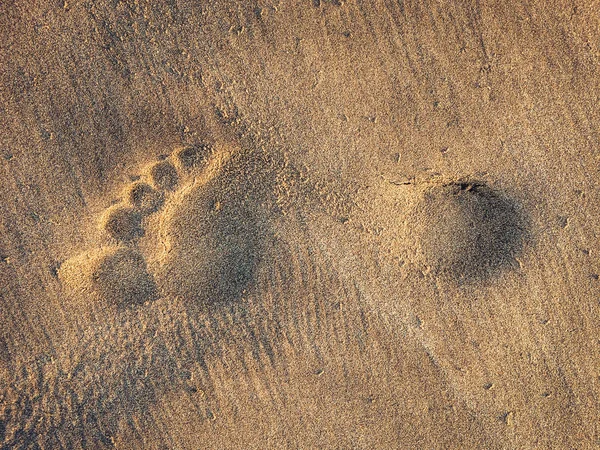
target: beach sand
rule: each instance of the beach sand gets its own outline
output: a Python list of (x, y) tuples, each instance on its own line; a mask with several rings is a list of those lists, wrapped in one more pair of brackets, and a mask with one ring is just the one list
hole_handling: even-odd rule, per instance
[(62, 1), (0, 3), (0, 436), (0, 448), (237, 449), (576, 449), (600, 448), (600, 279), (600, 131), (600, 21), (597, 1), (421, 1), (361, 0)]

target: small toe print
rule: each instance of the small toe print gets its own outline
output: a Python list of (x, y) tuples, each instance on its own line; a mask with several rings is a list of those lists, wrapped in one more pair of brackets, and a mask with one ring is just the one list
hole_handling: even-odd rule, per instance
[(127, 201), (138, 209), (144, 215), (150, 214), (157, 211), (162, 206), (164, 199), (163, 194), (148, 184), (143, 182), (136, 182), (127, 188), (126, 197)]
[(159, 189), (169, 191), (174, 190), (178, 183), (179, 177), (176, 168), (168, 161), (162, 161), (153, 165), (150, 170), (150, 176), (155, 187)]
[(139, 237), (143, 236), (144, 232), (141, 226), (141, 214), (133, 207), (119, 204), (112, 207), (107, 210), (102, 219), (101, 226), (110, 236), (119, 241), (129, 241)]

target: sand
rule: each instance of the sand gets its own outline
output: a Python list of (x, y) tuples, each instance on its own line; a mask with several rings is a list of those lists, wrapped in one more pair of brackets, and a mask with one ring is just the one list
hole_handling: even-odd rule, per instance
[(378, 0), (116, 1), (3, 2), (0, 6), (0, 444), (0, 448), (237, 449), (291, 448), (370, 449), (583, 449), (600, 447), (599, 263), (600, 23), (597, 1), (404, 1)]

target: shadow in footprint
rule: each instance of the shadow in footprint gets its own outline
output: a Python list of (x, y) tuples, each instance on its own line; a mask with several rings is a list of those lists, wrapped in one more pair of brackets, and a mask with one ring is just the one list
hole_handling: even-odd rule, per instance
[(528, 237), (528, 225), (522, 210), (516, 201), (491, 188), (482, 182), (457, 182), (431, 188), (424, 193), (415, 211), (413, 233), (417, 241), (422, 262), (434, 275), (457, 281), (482, 281), (496, 274), (500, 271), (514, 266), (516, 256), (521, 252)]
[(260, 194), (264, 187), (256, 180), (249, 180), (249, 175), (229, 166), (204, 179), (199, 180), (188, 189), (183, 190), (168, 209), (161, 234), (167, 246), (167, 251), (161, 263), (159, 283), (166, 293), (193, 300), (200, 305), (222, 304), (239, 298), (254, 279), (257, 267), (270, 233)]

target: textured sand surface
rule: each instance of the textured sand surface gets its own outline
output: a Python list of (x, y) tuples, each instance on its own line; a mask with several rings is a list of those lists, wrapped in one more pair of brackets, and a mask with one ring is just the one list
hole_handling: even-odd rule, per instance
[(0, 448), (193, 449), (205, 448), (600, 449), (600, 244), (600, 21), (598, 1), (261, 0), (65, 1), (1, 1), (0, 7)]

